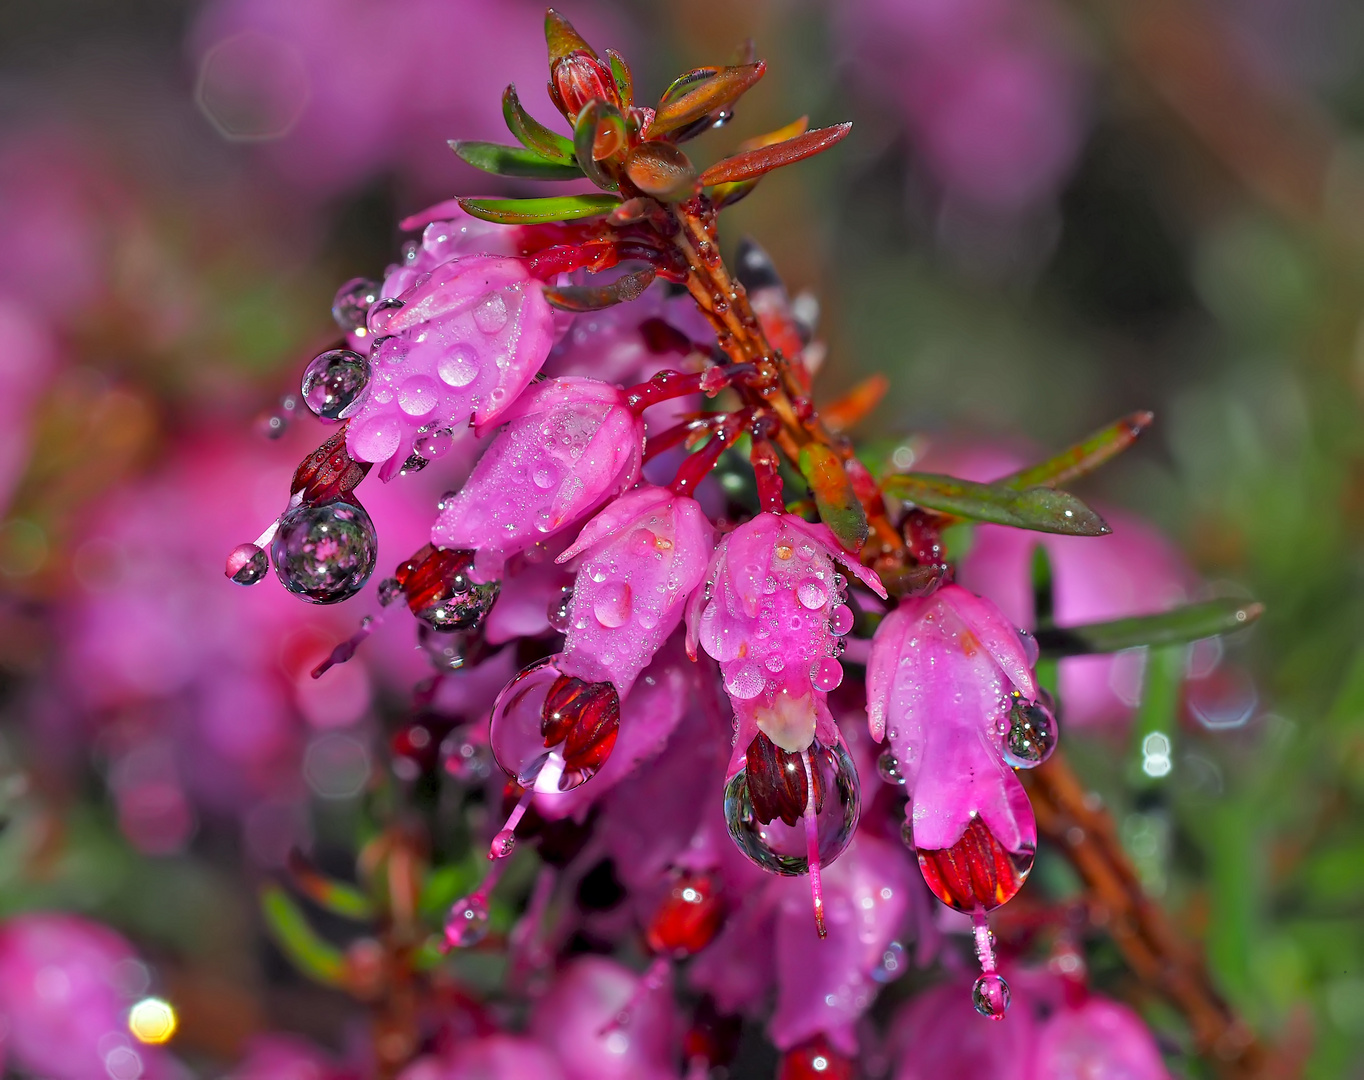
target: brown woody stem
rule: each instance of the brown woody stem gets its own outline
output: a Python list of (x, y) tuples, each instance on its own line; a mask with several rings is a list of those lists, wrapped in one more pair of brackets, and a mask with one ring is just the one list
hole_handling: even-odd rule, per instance
[(1120, 843), (1112, 817), (1069, 766), (1058, 750), (1044, 765), (1023, 774), (1041, 832), (1066, 856), (1087, 887), (1090, 923), (1108, 933), (1135, 975), (1179, 1010), (1188, 1023), (1195, 1046), (1229, 1080), (1248, 1080), (1289, 1074), (1288, 1063), (1273, 1060), (1267, 1048), (1217, 991), (1197, 948), (1179, 935), (1160, 906), (1146, 895), (1131, 862)]

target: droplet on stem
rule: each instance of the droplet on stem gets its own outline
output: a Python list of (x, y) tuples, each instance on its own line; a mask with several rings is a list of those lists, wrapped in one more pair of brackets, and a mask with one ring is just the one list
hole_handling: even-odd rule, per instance
[(331, 604), (348, 598), (360, 590), (373, 572), (377, 553), (377, 535), (368, 514), (356, 504), (339, 500), (317, 506), (300, 505), (283, 514), (271, 546), (271, 554), (278, 577), (286, 589), (314, 603)]
[(320, 354), (309, 363), (302, 376), (301, 393), (304, 404), (318, 417), (329, 420), (343, 419), (355, 411), (370, 377), (370, 362), (359, 354), (347, 349), (335, 349)]
[(268, 558), (264, 550), (256, 543), (244, 543), (237, 546), (229, 555), (226, 563), (225, 574), (228, 578), (239, 585), (248, 586), (256, 584), (263, 579), (269, 568)]

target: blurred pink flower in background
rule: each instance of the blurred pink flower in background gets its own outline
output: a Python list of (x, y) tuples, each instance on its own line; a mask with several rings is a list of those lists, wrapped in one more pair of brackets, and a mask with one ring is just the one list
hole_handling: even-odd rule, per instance
[(137, 1044), (128, 1033), (128, 1009), (146, 988), (147, 974), (130, 945), (119, 934), (95, 922), (71, 915), (39, 913), (17, 916), (0, 924), (0, 1066), (7, 1062), (29, 1073), (64, 1080), (131, 1077), (152, 1080), (178, 1073), (162, 1050)]
[(1054, 198), (1073, 166), (1084, 134), (1083, 80), (1078, 57), (1065, 39), (1062, 13), (1043, 0), (856, 0), (840, 9), (840, 24), (856, 74), (880, 94), (900, 106), (915, 146), (935, 179), (950, 195), (1006, 215)]
[[(263, 143), (263, 156), (291, 185), (325, 198), (389, 172), (399, 174), (421, 191), (443, 195), (463, 169), (445, 145), (450, 138), (506, 139), (498, 105), (504, 86), (514, 82), (534, 112), (545, 84), (545, 50), (538, 32), (544, 5), (521, 0), (491, 4), (468, 0), (293, 0), (215, 0), (207, 6), (190, 36), (189, 49), (197, 68), (197, 103), (227, 138)], [(600, 5), (575, 7), (574, 20), (591, 39), (625, 48), (619, 27)]]

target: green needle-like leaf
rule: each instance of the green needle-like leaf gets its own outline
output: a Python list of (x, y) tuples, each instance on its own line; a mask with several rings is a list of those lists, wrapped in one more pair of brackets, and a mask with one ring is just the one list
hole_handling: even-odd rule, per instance
[(608, 175), (599, 162), (626, 148), (627, 140), (623, 116), (612, 104), (598, 99), (589, 102), (584, 106), (575, 123), (574, 136), (575, 158), (584, 175), (600, 188), (613, 191), (618, 187), (617, 182)]
[(633, 81), (631, 69), (623, 56), (614, 50), (607, 48), (605, 52), (612, 74), (618, 95), (623, 107), (628, 109), (633, 103)]
[(857, 498), (841, 459), (830, 447), (818, 443), (811, 443), (801, 448), (798, 462), (801, 473), (811, 488), (820, 519), (827, 525), (844, 547), (853, 552), (858, 552), (868, 536), (869, 527), (863, 506)]
[(276, 885), (266, 885), (260, 892), (261, 909), (266, 923), (275, 941), (287, 957), (302, 973), (327, 986), (340, 987), (345, 983), (346, 963), (342, 952), (317, 934), (302, 911), (282, 888)]
[(551, 8), (546, 11), (544, 28), (551, 68), (556, 61), (568, 56), (577, 51), (583, 51), (594, 57), (596, 53), (574, 28), (570, 22)]
[(461, 159), (479, 169), (496, 175), (536, 179), (559, 180), (581, 179), (584, 173), (574, 164), (564, 164), (549, 160), (533, 150), (477, 141), (451, 140), (449, 145)]
[(460, 198), (458, 203), (467, 213), (484, 220), (502, 224), (538, 224), (583, 218), (607, 213), (620, 203), (616, 196), (588, 194), (534, 199)]
[(509, 85), (503, 93), (503, 111), (504, 119), (511, 133), (526, 148), (553, 162), (564, 165), (575, 165), (573, 144), (570, 140), (546, 127), (527, 113), (519, 101), (514, 85)]
[(1077, 444), (1048, 460), (996, 481), (997, 485), (1020, 489), (1037, 486), (1056, 487), (1093, 471), (1129, 447), (1153, 421), (1155, 415), (1147, 410), (1133, 413), (1099, 430)]
[(935, 474), (910, 473), (888, 476), (882, 486), (886, 493), (924, 508), (968, 519), (1051, 533), (1084, 536), (1100, 536), (1111, 532), (1102, 518), (1079, 499), (1067, 493), (1044, 487), (1032, 487), (1020, 490), (995, 484), (983, 484)]
[(1043, 654), (1055, 657), (1110, 653), (1143, 646), (1164, 646), (1191, 642), (1244, 628), (1259, 618), (1263, 611), (1263, 604), (1227, 599), (1220, 599), (1184, 606), (1167, 612), (1075, 627), (1042, 627), (1034, 633)]
[(678, 78), (664, 94), (647, 134), (651, 138), (662, 137), (730, 105), (762, 78), (765, 70), (764, 62), (721, 69), (701, 69)]
[(843, 139), (851, 129), (852, 123), (845, 123), (826, 128), (807, 132), (783, 141), (740, 152), (715, 164), (701, 174), (701, 183), (706, 186), (741, 182), (752, 180), (774, 169), (797, 162), (822, 152)]
[(356, 921), (367, 921), (375, 916), (374, 906), (364, 892), (352, 885), (324, 875), (299, 850), (292, 850), (289, 855), (288, 867), (292, 880), (296, 887), (314, 903), (333, 914)]

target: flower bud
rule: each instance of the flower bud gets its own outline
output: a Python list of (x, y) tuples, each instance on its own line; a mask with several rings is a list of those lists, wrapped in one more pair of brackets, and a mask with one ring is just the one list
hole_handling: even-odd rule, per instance
[(602, 100), (619, 107), (621, 103), (610, 68), (602, 61), (585, 50), (577, 50), (555, 62), (552, 71), (552, 84), (566, 117), (572, 122), (587, 103), (593, 100)]

